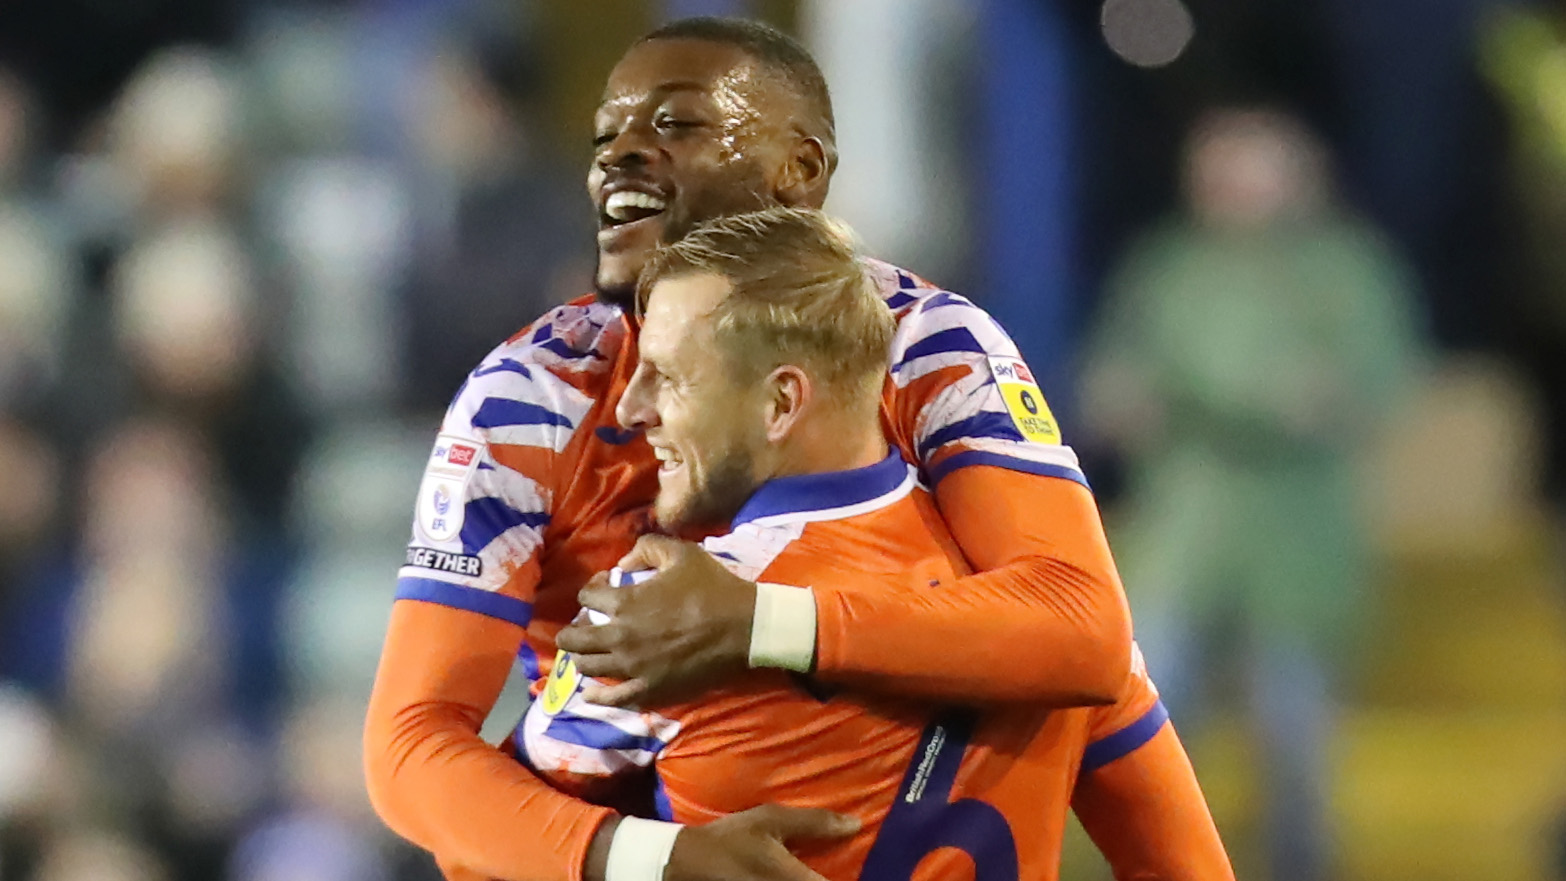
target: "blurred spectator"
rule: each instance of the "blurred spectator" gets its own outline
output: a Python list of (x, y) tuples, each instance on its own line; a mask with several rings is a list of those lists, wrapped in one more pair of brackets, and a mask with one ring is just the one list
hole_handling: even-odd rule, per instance
[(206, 50), (187, 47), (167, 50), (150, 59), (126, 88), (109, 120), (109, 151), (142, 211), (154, 217), (214, 211), (235, 193), (241, 138), (240, 84), (234, 72), (216, 55)]
[(63, 835), (50, 842), (33, 877), (34, 881), (173, 881), (170, 874), (160, 858), (141, 843), (124, 835), (94, 831), (82, 831)]
[(267, 535), (279, 535), (294, 475), (309, 440), (309, 424), (289, 385), (265, 357), (255, 282), (243, 243), (224, 227), (210, 221), (190, 220), (170, 224), (138, 243), (118, 262), (112, 279), (115, 341), (129, 363), (133, 388), (127, 390), (128, 406), (177, 415), (205, 433), (215, 448), (226, 480), (236, 493), (245, 527), (264, 530)]
[(34, 99), (24, 82), (10, 70), (0, 68), (0, 193), (12, 192), (30, 182), (26, 180), (31, 170), (36, 132)]
[(265, 793), (266, 766), (256, 745), (272, 700), (266, 683), (268, 620), (257, 612), (256, 598), (274, 591), (244, 565), (222, 512), (222, 495), (201, 437), (171, 422), (140, 422), (122, 426), (96, 451), (86, 470), (86, 523), (80, 560), (34, 585), (3, 640), (15, 656), (11, 674), (42, 692), (52, 694), (82, 742), (89, 815), (135, 829), (170, 848), (176, 879), (206, 879), (221, 864), (228, 834)]
[(1124, 449), (1130, 466), (1127, 521), (1115, 544), (1143, 651), (1175, 719), (1190, 730), (1204, 718), (1200, 701), (1219, 679), (1209, 661), (1217, 637), (1238, 630), (1243, 676), (1266, 760), (1272, 881), (1330, 878), (1326, 750), (1332, 725), (1334, 678), (1365, 610), (1366, 550), (1356, 511), (1354, 460), (1388, 412), (1403, 396), (1418, 360), (1404, 269), (1372, 231), (1334, 209), (1323, 147), (1293, 116), (1269, 110), (1229, 109), (1207, 115), (1189, 136), (1185, 168), (1188, 210), (1134, 244), (1115, 277), (1087, 375), (1084, 413), (1097, 430)]
[(1503, 100), (1513, 129), (1512, 197), (1521, 214), (1521, 234), (1514, 246), (1520, 258), (1517, 304), (1513, 313), (1514, 333), (1523, 364), (1536, 380), (1543, 400), (1547, 449), (1545, 490), (1566, 525), (1566, 63), (1566, 3), (1533, 7), (1507, 7), (1492, 14), (1481, 43), (1481, 66)]
[(362, 700), (353, 702), (326, 701), (303, 705), (290, 716), (283, 739), (284, 809), (270, 817), (241, 840), (230, 865), (229, 881), (388, 881), (393, 874), (383, 849), (385, 834), (369, 806), (362, 784), (359, 724), (365, 709)]
[[(14, 598), (24, 570), (38, 562), (54, 543), (61, 524), (57, 518), (63, 481), (58, 453), (43, 437), (0, 413), (0, 474), (6, 474), (5, 492), (0, 493), (0, 622)], [(0, 676), (5, 672), (4, 651), (0, 648)]]
[(596, 212), (579, 183), (586, 166), (567, 168), (546, 151), (547, 140), (538, 136), (537, 77), (532, 57), (513, 41), (491, 39), (449, 43), (429, 60), (413, 99), (414, 132), (428, 185), (418, 215), (420, 238), (408, 275), (405, 305), (406, 324), (405, 400), (416, 409), (440, 412), (470, 371), (491, 349), (556, 304), (591, 290)]
[(45, 406), (47, 394), (54, 392), (59, 373), (75, 289), (70, 256), (37, 214), (18, 202), (8, 202), (0, 190), (0, 411), (37, 411)]

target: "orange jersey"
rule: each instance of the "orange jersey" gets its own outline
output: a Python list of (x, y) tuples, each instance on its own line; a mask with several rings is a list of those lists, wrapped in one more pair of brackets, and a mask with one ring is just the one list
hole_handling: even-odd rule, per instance
[[(620, 428), (613, 411), (638, 361), (634, 335), (619, 309), (584, 297), (557, 309), (498, 348), (469, 378), (448, 410), (419, 491), (413, 535), (400, 576), (397, 598), (437, 603), (505, 620), (528, 628), (519, 658), (532, 678), (547, 674), (556, 634), (577, 613), (576, 592), (593, 573), (607, 569), (648, 529), (647, 514), (657, 489), (657, 464), (643, 438)], [(964, 465), (989, 465), (1086, 484), (1074, 454), (1064, 445), (1041, 392), (1011, 341), (990, 317), (961, 296), (934, 288), (887, 263), (871, 263), (873, 273), (899, 322), (882, 406), (883, 426), (893, 442), (932, 485)]]
[[(1040, 881), (1057, 878), (1066, 815), (1078, 775), (1136, 750), (1161, 730), (1167, 717), (1139, 663), (1117, 704), (1109, 707), (1053, 711), (1028, 704), (978, 712), (907, 700), (832, 693), (809, 679), (778, 671), (757, 671), (695, 702), (641, 712), (591, 705), (579, 696), (583, 681), (563, 654), (541, 698), (532, 705), (517, 734), (519, 752), (533, 769), (568, 791), (604, 793), (604, 779), (638, 779), (640, 769), (655, 768), (658, 812), (666, 819), (698, 824), (769, 802), (850, 813), (864, 822), (859, 834), (840, 845), (803, 854), (811, 867), (833, 881), (962, 878)], [(704, 541), (705, 548), (743, 578), (800, 585), (857, 573), (915, 573), (929, 591), (943, 591), (968, 568), (911, 467), (895, 452), (879, 464), (851, 471), (780, 478), (765, 485), (746, 503), (729, 534)]]
[[(366, 776), (372, 804), (392, 829), (438, 855), (451, 878), (578, 878), (588, 843), (608, 811), (555, 792), (477, 735), (516, 660), (536, 682), (550, 670), (555, 633), (578, 613), (576, 593), (592, 574), (611, 567), (645, 528), (658, 466), (643, 438), (618, 427), (613, 410), (637, 362), (634, 330), (618, 309), (587, 297), (556, 309), (496, 349), (470, 376), (446, 414), (417, 497), (417, 513), (365, 726)], [(1110, 702), (1125, 679), (1130, 653), (1129, 615), (1091, 494), (1014, 345), (986, 312), (885, 263), (871, 262), (871, 272), (898, 321), (882, 408), (884, 433), (921, 472), (964, 554), (977, 570), (947, 591), (927, 592), (910, 603), (907, 591), (861, 589), (868, 577), (902, 588), (920, 587), (906, 572), (877, 575), (844, 571), (837, 582), (816, 581), (818, 680), (854, 689), (961, 702), (1030, 701), (1066, 706)], [(955, 640), (965, 645), (966, 665), (925, 647)], [(881, 638), (862, 639), (868, 621)]]

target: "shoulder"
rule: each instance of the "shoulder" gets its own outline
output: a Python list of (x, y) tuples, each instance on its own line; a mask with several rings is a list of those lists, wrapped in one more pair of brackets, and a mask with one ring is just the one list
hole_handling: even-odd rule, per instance
[(486, 363), (501, 356), (566, 371), (607, 372), (626, 339), (628, 328), (620, 309), (602, 302), (587, 294), (554, 308), (507, 340), (486, 358)]
[(448, 428), (469, 429), (473, 438), (482, 434), (491, 442), (513, 442), (549, 446), (559, 452), (609, 387), (615, 363), (629, 330), (618, 309), (586, 297), (557, 307), (490, 352), (469, 375), (452, 402), (447, 417)]
[(989, 313), (963, 295), (940, 288), (886, 262), (867, 261), (872, 276), (898, 322), (891, 353), (892, 373), (900, 386), (932, 369), (994, 357), (1017, 358), (1017, 347), (1002, 327)]

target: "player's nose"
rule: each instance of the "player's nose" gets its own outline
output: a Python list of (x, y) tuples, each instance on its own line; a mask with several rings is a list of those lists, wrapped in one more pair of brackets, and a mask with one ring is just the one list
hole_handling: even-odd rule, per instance
[(657, 416), (650, 391), (651, 386), (645, 369), (638, 367), (616, 406), (615, 413), (617, 420), (623, 428), (633, 430), (644, 430), (656, 424)]
[(595, 155), (595, 161), (602, 171), (642, 167), (650, 163), (655, 152), (654, 133), (649, 125), (634, 122), (624, 126), (610, 139), (599, 147)]

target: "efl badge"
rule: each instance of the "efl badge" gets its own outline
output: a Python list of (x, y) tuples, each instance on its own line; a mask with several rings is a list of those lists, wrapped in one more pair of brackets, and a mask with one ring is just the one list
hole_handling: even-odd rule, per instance
[(479, 461), (480, 443), (448, 435), (440, 435), (437, 439), (420, 486), (417, 504), (417, 522), (424, 535), (433, 542), (445, 542), (456, 538), (460, 533), (464, 519), (466, 486)]
[(1004, 399), (1008, 411), (1015, 425), (1027, 440), (1043, 444), (1058, 445), (1061, 441), (1057, 424), (1030, 370), (1020, 358), (990, 357), (988, 361), (994, 378)]
[(578, 672), (572, 654), (558, 650), (549, 676), (539, 697), (540, 707), (544, 715), (553, 717), (564, 709), (581, 684), (582, 678)]

